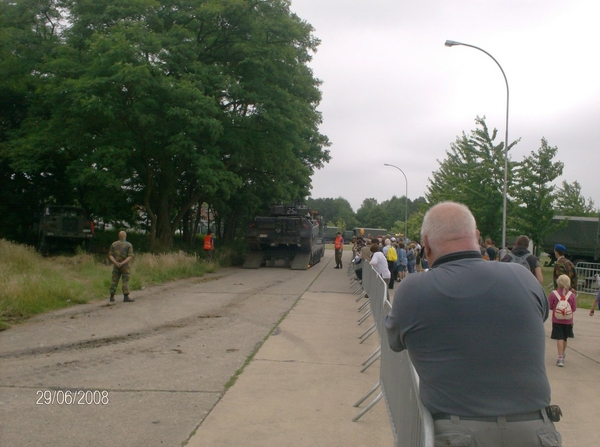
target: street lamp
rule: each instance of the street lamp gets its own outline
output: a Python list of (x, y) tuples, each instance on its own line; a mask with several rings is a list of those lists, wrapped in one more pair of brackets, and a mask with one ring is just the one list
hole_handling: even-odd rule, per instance
[(501, 249), (503, 254), (505, 252), (506, 242), (506, 226), (507, 204), (507, 182), (508, 160), (507, 156), (508, 154), (508, 128), (509, 106), (509, 88), (507, 79), (504, 71), (498, 61), (488, 52), (476, 46), (464, 43), (448, 40), (447, 39), (444, 45), (449, 47), (462, 45), (476, 49), (484, 53), (492, 59), (497, 64), (501, 71), (505, 81), (506, 87), (506, 119), (505, 130), (504, 153), (504, 175), (503, 198), (503, 207), (502, 230), (502, 244)]
[(404, 234), (405, 242), (407, 239), (407, 221), (408, 201), (408, 183), (406, 174), (398, 167), (394, 165), (388, 164), (387, 163), (383, 165), (385, 166), (389, 166), (393, 167), (397, 169), (404, 175), (406, 186), (406, 192), (405, 197), (406, 201), (405, 206), (405, 230)]

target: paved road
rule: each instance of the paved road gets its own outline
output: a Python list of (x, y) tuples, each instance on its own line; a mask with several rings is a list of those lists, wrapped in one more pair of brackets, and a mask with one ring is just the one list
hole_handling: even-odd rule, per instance
[(278, 268), (254, 270), (228, 269), (200, 278), (152, 288), (135, 294), (134, 304), (97, 302), (44, 315), (0, 333), (0, 443), (1, 447), (26, 446), (94, 447), (179, 446), (187, 440), (222, 396), (225, 384), (323, 270), (325, 261), (307, 271), (294, 271)]

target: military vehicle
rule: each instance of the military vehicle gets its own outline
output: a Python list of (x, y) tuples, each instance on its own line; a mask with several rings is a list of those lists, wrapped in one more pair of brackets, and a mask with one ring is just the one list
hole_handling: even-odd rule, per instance
[(72, 249), (77, 246), (84, 244), (88, 248), (89, 242), (94, 236), (94, 224), (89, 220), (85, 211), (83, 208), (72, 206), (45, 206), (41, 215), (38, 227), (38, 249), (43, 255), (47, 254), (52, 250), (63, 248), (68, 248)]
[(289, 267), (296, 270), (305, 270), (319, 262), (324, 253), (323, 235), (324, 227), (323, 219), (315, 211), (311, 212), (305, 205), (277, 205), (272, 207), (268, 216), (255, 217), (254, 221), (247, 230), (246, 238), (250, 251), (242, 268), (256, 269), (262, 266), (275, 266), (282, 263), (284, 267)]
[(553, 232), (544, 239), (541, 245), (542, 250), (548, 253), (550, 257), (550, 266), (555, 262), (554, 251), (554, 244), (561, 244), (567, 247), (567, 251), (566, 257), (570, 259), (573, 263), (584, 262), (595, 263), (600, 259), (600, 217), (579, 217), (555, 216), (552, 221), (553, 224), (559, 224), (566, 221), (566, 225), (562, 224)]

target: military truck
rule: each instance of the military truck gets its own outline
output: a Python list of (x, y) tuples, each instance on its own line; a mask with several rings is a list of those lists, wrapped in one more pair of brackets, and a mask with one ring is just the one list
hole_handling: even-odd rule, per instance
[(89, 244), (94, 235), (94, 224), (88, 219), (87, 214), (83, 208), (74, 206), (54, 206), (45, 206), (41, 214), (38, 226), (38, 248), (41, 253), (45, 255), (54, 250), (67, 248), (72, 249), (83, 244), (87, 248), (89, 248)]
[(246, 232), (246, 238), (250, 251), (242, 268), (258, 268), (262, 266), (275, 266), (279, 263), (296, 270), (305, 270), (319, 262), (324, 253), (323, 234), (324, 222), (317, 212), (311, 211), (304, 205), (278, 205), (271, 207), (269, 216), (257, 216)]
[(561, 244), (567, 247), (567, 256), (575, 265), (579, 262), (599, 262), (600, 256), (600, 217), (581, 217), (555, 216), (552, 221), (552, 224), (558, 224), (558, 228), (544, 239), (541, 245), (542, 250), (548, 253), (550, 257), (550, 266), (556, 261), (554, 254), (554, 244)]

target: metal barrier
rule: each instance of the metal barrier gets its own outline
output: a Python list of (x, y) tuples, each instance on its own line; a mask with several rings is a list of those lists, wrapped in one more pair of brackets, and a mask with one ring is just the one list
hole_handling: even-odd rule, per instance
[(389, 346), (384, 325), (384, 318), (391, 309), (391, 303), (387, 300), (388, 292), (388, 286), (368, 263), (362, 263), (362, 286), (369, 299), (370, 308), (368, 312), (373, 316), (376, 330), (380, 338), (380, 346), (369, 358), (365, 363), (370, 362), (362, 371), (366, 370), (377, 358), (381, 358), (380, 367), (380, 377), (378, 383), (364, 396), (355, 404), (356, 408), (360, 405), (371, 395), (380, 389), (377, 395), (352, 421), (357, 421), (377, 403), (381, 398), (385, 398), (396, 447), (432, 447), (434, 443), (434, 432), (433, 421), (430, 413), (422, 404), (419, 398), (419, 379), (406, 350), (400, 353), (393, 352)]
[[(392, 351), (385, 336), (381, 349), (381, 386), (386, 402), (395, 438), (395, 447), (422, 446), (434, 446), (434, 429), (432, 415), (422, 404), (419, 397), (419, 379), (406, 350), (399, 353)], [(386, 300), (385, 309), (386, 315), (391, 309), (391, 305)]]
[(578, 293), (584, 293), (596, 295), (598, 292), (600, 285), (600, 264), (596, 263), (578, 262), (575, 267), (578, 278), (578, 282), (577, 289)]

